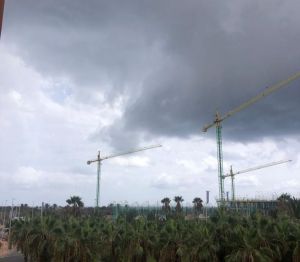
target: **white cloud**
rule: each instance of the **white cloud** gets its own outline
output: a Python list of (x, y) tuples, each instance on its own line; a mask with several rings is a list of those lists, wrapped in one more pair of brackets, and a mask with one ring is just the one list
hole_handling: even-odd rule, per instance
[(15, 173), (13, 174), (12, 179), (15, 185), (23, 187), (28, 188), (36, 187), (40, 185), (43, 174), (40, 172), (31, 167), (19, 167)]
[[(88, 176), (79, 173), (74, 173), (54, 172), (50, 172), (42, 170), (38, 170), (32, 167), (26, 166), (22, 166), (17, 169), (15, 173), (12, 174), (10, 182), (13, 182), (14, 186), (18, 187), (19, 186), (23, 188), (32, 190), (33, 189), (37, 189), (54, 188), (58, 186), (61, 187), (69, 186), (71, 187), (79, 183), (90, 183), (88, 184), (94, 183), (94, 177)], [(9, 182), (8, 180), (5, 182)]]
[[(11, 53), (2, 45), (0, 49), (0, 70), (1, 74), (0, 83), (0, 127), (0, 140), (1, 144), (0, 153), (0, 178), (2, 191), (16, 198), (24, 197), (22, 190), (32, 191), (30, 198), (34, 198), (44, 190), (45, 192), (54, 191), (63, 187), (71, 189), (79, 182), (85, 187), (89, 179), (85, 174), (87, 170), (86, 161), (91, 154), (97, 150), (101, 141), (89, 141), (90, 135), (98, 129), (105, 125), (110, 124), (120, 115), (120, 101), (113, 104), (103, 102), (96, 105), (84, 104), (74, 100), (71, 93), (67, 94), (63, 103), (51, 95), (47, 91), (55, 81), (56, 85), (60, 80), (46, 79), (21, 61), (18, 57)], [(62, 201), (57, 196), (63, 193), (47, 195), (58, 202)], [(72, 173), (75, 169), (80, 171), (76, 174)], [(92, 187), (94, 191), (95, 186), (93, 181)]]
[(236, 183), (237, 186), (248, 187), (257, 187), (262, 185), (259, 180), (256, 176), (251, 175), (249, 176), (239, 177), (235, 179)]
[(160, 189), (171, 189), (175, 191), (173, 192), (180, 191), (185, 191), (189, 189), (193, 186), (198, 186), (200, 185), (202, 180), (199, 176), (190, 176), (187, 174), (178, 174), (174, 173), (170, 174), (165, 173), (161, 173), (161, 174), (155, 176), (152, 181), (151, 184), (152, 187)]
[[(0, 144), (0, 188), (2, 200), (14, 197), (20, 201), (38, 201), (64, 203), (65, 198), (72, 194), (77, 194), (83, 197), (88, 205), (94, 205), (96, 182), (96, 166), (86, 166), (87, 160), (96, 156), (98, 149), (108, 152), (111, 148), (104, 142), (105, 138), (100, 136), (90, 139), (91, 135), (105, 126), (114, 126), (115, 121), (121, 117), (126, 97), (121, 97), (111, 104), (103, 98), (101, 92), (97, 94), (93, 103), (82, 103), (72, 92), (72, 82), (65, 79), (48, 79), (39, 74), (2, 46), (0, 46), (0, 92)], [(148, 151), (140, 155), (112, 159), (103, 165), (101, 185), (101, 203), (105, 204), (114, 201), (144, 202), (148, 200), (154, 203), (166, 195), (173, 196), (181, 193), (187, 201), (191, 201), (196, 195), (205, 198), (205, 190), (211, 190), (211, 200), (218, 194), (216, 147), (215, 140), (203, 136), (183, 139), (160, 137), (154, 138), (163, 141), (163, 148)], [(241, 196), (255, 196), (256, 192), (264, 192), (265, 197), (280, 192), (297, 193), (299, 186), (298, 170), (300, 165), (300, 142), (296, 139), (291, 138), (284, 140), (274, 140), (266, 139), (259, 142), (244, 144), (224, 141), (224, 171), (228, 172), (230, 164), (237, 170), (289, 158), (296, 160), (291, 163), (257, 171), (236, 178), (237, 193)], [(225, 182), (226, 190), (230, 189), (229, 180)], [(144, 144), (157, 144), (145, 139)], [(59, 88), (65, 86), (65, 91), (60, 94)]]
[(300, 181), (295, 179), (291, 179), (293, 180), (289, 180), (285, 182), (285, 185), (290, 188), (294, 188), (298, 189), (300, 185)]
[(152, 183), (152, 186), (161, 189), (165, 189), (169, 188), (173, 189), (179, 186), (180, 180), (179, 182), (178, 178), (174, 177), (174, 174), (173, 176), (165, 173), (162, 173), (156, 177)]
[(11, 92), (10, 90), (9, 96), (13, 101), (14, 102), (15, 102), (17, 106), (21, 106), (22, 102), (22, 97), (20, 93), (14, 90), (12, 90)]
[(118, 157), (111, 160), (112, 163), (118, 165), (123, 166), (140, 167), (148, 167), (150, 164), (150, 159), (147, 157), (135, 156), (131, 156), (133, 157)]
[(217, 163), (217, 158), (210, 155), (210, 156), (205, 157), (203, 160), (203, 161), (205, 165), (205, 169), (209, 170), (213, 170), (213, 171), (217, 170), (217, 166), (218, 162)]
[(195, 163), (195, 162), (190, 160), (182, 159), (183, 160), (178, 160), (178, 165), (183, 167), (189, 171), (190, 172), (195, 174), (200, 173), (203, 169), (199, 167), (200, 166)]

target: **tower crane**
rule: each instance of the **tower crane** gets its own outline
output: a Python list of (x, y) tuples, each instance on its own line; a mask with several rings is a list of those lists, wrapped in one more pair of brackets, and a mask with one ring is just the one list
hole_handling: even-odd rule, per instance
[(218, 170), (219, 192), (219, 198), (222, 204), (224, 201), (224, 192), (223, 163), (222, 140), (222, 122), (236, 113), (237, 113), (257, 102), (263, 98), (269, 95), (292, 82), (300, 77), (300, 72), (299, 72), (282, 81), (272, 86), (268, 87), (262, 92), (257, 95), (251, 99), (232, 110), (222, 116), (217, 112), (215, 116), (215, 120), (211, 123), (203, 127), (203, 132), (207, 132), (208, 129), (216, 125), (217, 154), (218, 164)]
[(250, 168), (238, 171), (239, 172), (233, 172), (232, 166), (231, 165), (230, 172), (222, 177), (225, 179), (227, 177), (231, 177), (231, 187), (232, 201), (236, 200), (235, 199), (235, 187), (234, 180), (236, 175), (245, 173), (261, 169), (277, 165), (293, 161), (291, 160), (280, 160), (282, 161), (273, 162), (262, 165), (257, 166)]
[(97, 209), (99, 207), (100, 199), (100, 185), (101, 171), (101, 167), (102, 161), (112, 158), (121, 156), (138, 152), (155, 148), (160, 147), (162, 147), (162, 145), (151, 145), (153, 146), (144, 147), (127, 151), (121, 153), (113, 154), (108, 156), (102, 157), (100, 155), (100, 151), (98, 151), (98, 154), (96, 159), (87, 161), (88, 166), (89, 165), (94, 162), (97, 162), (97, 178), (96, 197), (96, 205)]

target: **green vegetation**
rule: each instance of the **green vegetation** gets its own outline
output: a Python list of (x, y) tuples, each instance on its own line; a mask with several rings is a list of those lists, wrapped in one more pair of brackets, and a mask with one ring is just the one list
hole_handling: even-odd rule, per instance
[(75, 217), (78, 213), (79, 215), (79, 208), (83, 207), (84, 205), (84, 204), (79, 196), (71, 196), (70, 198), (66, 200), (67, 204), (70, 206), (72, 206), (73, 215), (75, 215)]
[[(15, 221), (12, 229), (11, 242), (29, 259), (40, 262), (55, 261), (68, 261), (77, 262), (93, 261), (152, 262), (159, 261), (163, 262), (223, 261), (300, 261), (300, 223), (297, 211), (299, 206), (299, 200), (292, 198), (280, 197), (278, 210), (270, 216), (266, 216), (256, 213), (248, 217), (220, 209), (208, 219), (203, 220), (196, 218), (187, 221), (184, 216), (177, 215), (182, 210), (180, 204), (183, 200), (182, 197), (175, 197), (177, 204), (174, 214), (170, 214), (169, 199), (163, 199), (163, 209), (168, 213), (167, 220), (161, 220), (157, 217), (129, 216), (121, 215), (114, 221), (103, 216), (89, 215), (80, 214), (80, 212), (70, 212), (63, 217), (56, 213), (51, 213), (42, 217)], [(202, 207), (202, 200), (194, 198), (195, 213), (199, 213)]]

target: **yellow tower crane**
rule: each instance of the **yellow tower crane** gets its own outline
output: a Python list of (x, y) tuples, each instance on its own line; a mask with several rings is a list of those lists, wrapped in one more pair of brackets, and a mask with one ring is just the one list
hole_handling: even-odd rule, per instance
[(257, 166), (250, 168), (238, 171), (239, 172), (233, 172), (232, 165), (229, 173), (223, 176), (224, 180), (227, 177), (231, 177), (231, 197), (233, 202), (235, 199), (235, 187), (234, 180), (236, 175), (245, 173), (261, 169), (277, 165), (293, 161), (291, 160), (280, 160), (282, 161), (278, 161), (269, 163), (263, 165)]
[(128, 151), (120, 153), (114, 154), (108, 156), (102, 157), (100, 157), (100, 151), (98, 151), (97, 159), (87, 161), (88, 166), (89, 165), (94, 162), (97, 162), (97, 179), (96, 198), (96, 207), (99, 207), (100, 199), (100, 187), (101, 169), (101, 165), (102, 161), (112, 158), (130, 154), (138, 152), (155, 148), (160, 147), (162, 147), (162, 145), (154, 145), (146, 147), (145, 147)]
[(223, 164), (222, 141), (222, 131), (221, 133), (222, 126), (222, 122), (226, 119), (255, 103), (274, 92), (287, 85), (291, 82), (299, 78), (300, 76), (300, 71), (286, 79), (274, 85), (267, 88), (262, 92), (257, 95), (251, 99), (232, 110), (222, 116), (217, 112), (215, 118), (215, 119), (212, 123), (207, 125), (203, 127), (203, 132), (206, 132), (210, 127), (216, 126), (217, 153), (218, 163), (218, 169), (219, 191), (219, 200), (222, 204), (224, 201), (224, 183)]

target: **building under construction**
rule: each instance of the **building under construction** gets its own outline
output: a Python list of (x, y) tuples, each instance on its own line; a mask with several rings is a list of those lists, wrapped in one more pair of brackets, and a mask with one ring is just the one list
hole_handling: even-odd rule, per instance
[(259, 212), (265, 215), (269, 215), (277, 209), (279, 201), (277, 200), (254, 199), (250, 199), (245, 198), (241, 199), (237, 199), (233, 200), (225, 201), (225, 208), (231, 211), (238, 212), (247, 215), (249, 215), (255, 212)]

